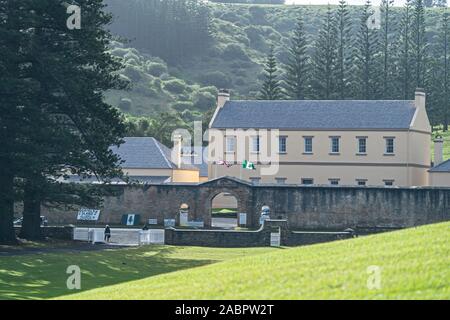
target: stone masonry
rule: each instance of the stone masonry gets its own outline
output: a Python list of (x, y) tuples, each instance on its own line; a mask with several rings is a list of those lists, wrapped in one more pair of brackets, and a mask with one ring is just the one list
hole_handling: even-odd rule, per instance
[[(157, 219), (159, 224), (163, 224), (164, 219), (175, 219), (178, 223), (180, 206), (186, 203), (189, 207), (189, 220), (203, 220), (206, 227), (211, 226), (211, 200), (220, 193), (227, 192), (235, 196), (238, 202), (238, 212), (247, 212), (247, 226), (255, 229), (259, 227), (259, 217), (262, 205), (268, 205), (271, 209), (271, 219), (287, 219), (291, 230), (343, 230), (347, 228), (401, 228), (442, 221), (450, 220), (450, 188), (423, 187), (419, 188), (320, 186), (280, 185), (256, 185), (234, 178), (224, 177), (198, 184), (164, 184), (127, 186), (123, 185), (112, 186), (115, 190), (114, 195), (106, 197), (101, 210), (99, 224), (119, 224), (122, 215), (132, 213), (141, 215), (143, 222), (150, 218)], [(76, 223), (76, 209), (62, 208), (44, 209), (43, 214), (47, 216), (50, 222), (59, 224)]]

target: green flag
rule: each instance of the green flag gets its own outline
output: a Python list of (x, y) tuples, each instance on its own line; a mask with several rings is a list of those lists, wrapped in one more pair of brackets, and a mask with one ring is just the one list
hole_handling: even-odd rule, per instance
[(242, 165), (243, 168), (246, 169), (251, 170), (255, 170), (255, 166), (254, 163), (250, 162), (251, 161), (244, 160), (243, 164)]

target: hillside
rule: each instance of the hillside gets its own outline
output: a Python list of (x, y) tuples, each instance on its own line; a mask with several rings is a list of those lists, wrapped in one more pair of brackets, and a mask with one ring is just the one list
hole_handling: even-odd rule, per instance
[(217, 93), (217, 89), (213, 86), (204, 86), (188, 81), (179, 78), (170, 71), (166, 63), (162, 59), (143, 53), (135, 48), (129, 47), (120, 42), (114, 41), (110, 51), (114, 56), (122, 58), (125, 66), (121, 73), (122, 78), (131, 84), (130, 90), (115, 90), (107, 92), (106, 97), (106, 102), (118, 107), (124, 112), (137, 116), (142, 115), (148, 115), (153, 116), (158, 113), (176, 111), (181, 112), (188, 110), (195, 117), (200, 117), (202, 113), (208, 110), (215, 102)]
[[(62, 297), (66, 299), (259, 299), (450, 299), (450, 271), (448, 267), (450, 263), (449, 232), (450, 222), (437, 224), (388, 233), (329, 243), (289, 249), (227, 261), (211, 265), (184, 270), (94, 290), (75, 295)], [(370, 266), (377, 266), (381, 268), (380, 289), (368, 289), (367, 284), (370, 275), (367, 271)]]
[[(283, 70), (288, 58), (288, 48), (291, 42), (290, 38), (300, 12), (304, 18), (305, 30), (309, 37), (310, 50), (327, 9), (326, 6), (257, 5), (209, 3), (207, 6), (211, 17), (211, 30), (212, 38), (209, 44), (197, 52), (185, 56), (175, 62), (163, 61), (162, 56), (167, 55), (167, 51), (156, 51), (160, 58), (151, 58), (149, 62), (143, 60), (144, 64), (151, 62), (153, 70), (140, 67), (135, 77), (131, 76), (131, 82), (137, 87), (128, 93), (116, 92), (108, 94), (108, 102), (119, 107), (125, 112), (135, 115), (151, 115), (163, 111), (179, 111), (190, 110), (196, 112), (203, 112), (214, 106), (214, 101), (210, 94), (218, 88), (231, 88), (234, 99), (254, 99), (259, 91), (263, 75), (262, 64), (271, 45), (275, 45), (275, 54)], [(119, 0), (107, 0), (109, 7), (116, 19), (111, 28), (114, 33), (130, 40), (129, 46), (134, 54), (145, 56), (151, 53), (146, 38), (152, 29), (151, 25), (147, 28), (147, 18), (145, 5), (139, 0), (125, 6)], [(429, 9), (427, 13), (427, 36), (430, 41), (436, 41), (437, 17), (437, 10)], [(353, 35), (357, 31), (361, 6), (349, 6), (350, 20), (354, 22), (352, 31)], [(400, 9), (394, 7), (392, 19), (397, 22), (400, 18)], [(164, 89), (164, 82), (171, 81), (173, 85)], [(123, 72), (129, 77), (131, 66)], [(127, 61), (127, 66), (136, 62), (134, 61)]]

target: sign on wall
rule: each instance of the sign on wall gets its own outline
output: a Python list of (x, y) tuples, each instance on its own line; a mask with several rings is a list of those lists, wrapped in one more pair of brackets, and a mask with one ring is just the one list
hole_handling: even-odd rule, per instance
[(179, 215), (180, 213), (180, 226), (187, 226), (188, 224), (188, 211), (184, 210), (180, 210)]
[(246, 225), (247, 223), (247, 214), (245, 213), (239, 213), (239, 225)]
[(97, 221), (99, 218), (100, 210), (95, 209), (91, 209), (83, 208), (79, 210), (77, 216), (77, 220), (86, 221)]
[(167, 227), (175, 227), (175, 219), (164, 219), (164, 226)]
[(132, 226), (138, 225), (140, 222), (140, 215), (138, 214), (124, 214), (121, 221), (123, 225)]

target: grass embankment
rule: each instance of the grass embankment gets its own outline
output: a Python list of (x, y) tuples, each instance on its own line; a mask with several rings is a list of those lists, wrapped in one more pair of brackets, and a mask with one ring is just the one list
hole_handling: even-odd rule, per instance
[(66, 272), (69, 266), (76, 265), (81, 268), (81, 289), (86, 290), (103, 287), (139, 279), (151, 277), (165, 273), (202, 266), (209, 264), (251, 255), (265, 253), (274, 249), (266, 248), (232, 249), (160, 246), (147, 246), (136, 248), (81, 252), (70, 251), (53, 253), (0, 256), (0, 299), (37, 299), (50, 298), (69, 294), (74, 292), (67, 289), (66, 282), (69, 276)]
[[(450, 299), (450, 293), (450, 231), (450, 222), (342, 241), (283, 250), (236, 259), (229, 261), (151, 277), (63, 297), (67, 299)], [(372, 283), (372, 274), (367, 272), (372, 265), (380, 268), (380, 289), (368, 288), (368, 282)]]

